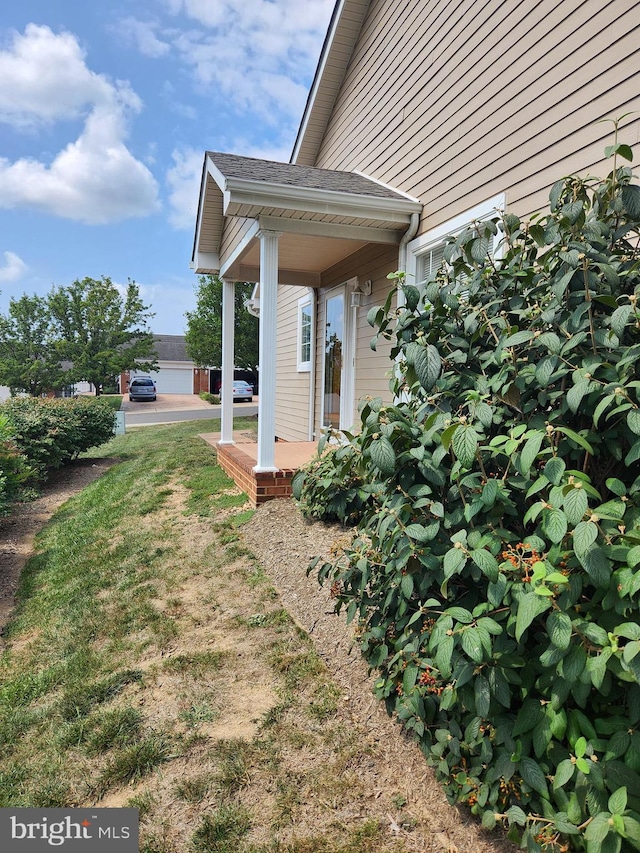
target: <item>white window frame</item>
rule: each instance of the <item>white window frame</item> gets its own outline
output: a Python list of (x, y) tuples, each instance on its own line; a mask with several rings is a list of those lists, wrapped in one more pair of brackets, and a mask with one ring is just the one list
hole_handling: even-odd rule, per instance
[[(417, 277), (420, 257), (437, 246), (445, 242), (447, 238), (457, 236), (473, 222), (489, 219), (505, 210), (506, 202), (506, 193), (501, 193), (483, 202), (442, 224), (419, 236), (408, 244), (406, 271), (406, 283), (415, 285), (419, 284)], [(503, 250), (502, 240), (496, 243), (493, 255), (494, 259), (498, 259), (502, 256)]]
[[(314, 316), (314, 307), (313, 300), (310, 294), (298, 299), (298, 306), (297, 339), (297, 372), (311, 372), (313, 357), (313, 337), (315, 319)], [(303, 339), (303, 331), (305, 312), (309, 317), (309, 338), (308, 342), (309, 354), (309, 359), (303, 359), (303, 346), (306, 342)], [(304, 309), (309, 309), (306, 313)]]

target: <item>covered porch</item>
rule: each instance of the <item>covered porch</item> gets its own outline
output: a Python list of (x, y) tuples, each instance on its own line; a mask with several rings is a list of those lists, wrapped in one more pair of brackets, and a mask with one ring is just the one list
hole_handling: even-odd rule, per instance
[(201, 434), (201, 438), (217, 449), (218, 462), (228, 476), (245, 492), (254, 507), (274, 498), (291, 497), (291, 482), (296, 471), (311, 460), (316, 455), (317, 447), (316, 442), (276, 442), (274, 458), (276, 470), (268, 472), (257, 472), (258, 446), (256, 441), (242, 433), (234, 432), (233, 443), (220, 444), (221, 433), (209, 433)]
[[(328, 420), (311, 392), (304, 423), (309, 442), (278, 442), (275, 412), (301, 424), (300, 407), (297, 411), (281, 385), (276, 403), (276, 377), (278, 369), (278, 290), (281, 285), (306, 289), (317, 294), (330, 284), (329, 272), (349, 257), (374, 244), (402, 251), (405, 242), (415, 234), (422, 205), (416, 199), (361, 174), (260, 160), (213, 152), (205, 152), (195, 238), (191, 266), (198, 273), (219, 275), (223, 282), (222, 329), (222, 425), (217, 445), (220, 462), (233, 477), (242, 479), (257, 499), (267, 481), (271, 484), (269, 497), (276, 497), (300, 464), (282, 460), (282, 454), (291, 454), (293, 444), (307, 445), (304, 461), (308, 461), (325, 426), (348, 429), (354, 421), (342, 423), (347, 408), (354, 412), (353, 396), (343, 403), (339, 423)], [(234, 290), (236, 281), (257, 283), (251, 310), (259, 315), (259, 357), (260, 385), (257, 441), (254, 448), (240, 447), (233, 432), (233, 401), (231, 392), (234, 364)], [(321, 328), (314, 313), (309, 359), (313, 380), (327, 344), (324, 323)], [(364, 283), (350, 278), (340, 305), (344, 305)], [(355, 354), (350, 348), (341, 361), (355, 364)]]

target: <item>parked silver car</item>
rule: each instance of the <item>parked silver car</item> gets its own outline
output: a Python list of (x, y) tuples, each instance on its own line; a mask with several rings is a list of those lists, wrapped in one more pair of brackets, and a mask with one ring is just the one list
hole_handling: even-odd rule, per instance
[(253, 397), (253, 387), (245, 381), (241, 380), (233, 380), (233, 402), (247, 400), (245, 401), (251, 402)]
[(145, 400), (156, 401), (156, 385), (152, 378), (148, 376), (137, 376), (131, 380), (129, 391), (129, 401), (141, 401)]

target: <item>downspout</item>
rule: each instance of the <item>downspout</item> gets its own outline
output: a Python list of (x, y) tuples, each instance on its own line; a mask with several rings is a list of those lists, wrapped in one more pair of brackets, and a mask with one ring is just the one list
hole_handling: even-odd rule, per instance
[[(411, 215), (410, 225), (401, 239), (399, 247), (398, 270), (400, 272), (406, 273), (407, 259), (407, 248), (408, 244), (415, 236), (418, 230), (420, 219), (420, 214), (416, 212)], [(398, 283), (397, 290), (397, 308), (404, 306), (405, 302), (404, 292)], [(397, 354), (394, 370), (399, 373), (398, 363), (402, 356), (401, 352)], [(402, 396), (406, 398), (406, 393)]]
[(312, 308), (311, 343), (311, 361), (310, 370), (309, 393), (308, 428), (308, 440), (313, 443), (315, 436), (315, 404), (316, 382), (316, 367), (317, 363), (316, 342), (317, 316), (317, 292), (316, 288), (308, 287), (308, 291), (310, 292)]
[[(411, 214), (411, 218), (409, 226), (407, 230), (402, 237), (399, 245), (398, 272), (406, 272), (407, 250), (408, 243), (414, 238), (418, 230), (420, 221), (420, 214), (416, 212)], [(397, 294), (397, 306), (401, 308), (404, 303), (404, 293), (398, 285)]]

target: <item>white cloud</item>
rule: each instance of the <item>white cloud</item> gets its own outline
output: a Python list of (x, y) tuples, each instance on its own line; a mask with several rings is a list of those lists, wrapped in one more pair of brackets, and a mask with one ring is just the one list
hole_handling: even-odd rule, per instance
[(174, 40), (173, 44), (183, 62), (192, 67), (195, 78), (203, 87), (214, 88), (237, 112), (249, 111), (272, 124), (280, 123), (282, 114), (299, 119), (307, 97), (309, 77), (314, 68), (333, 5), (333, 0), (280, 0), (276, 3), (265, 0), (245, 0), (241, 4), (235, 0), (166, 0), (170, 13), (186, 15), (206, 29), (183, 30)]
[(167, 183), (170, 189), (169, 200), (170, 209), (169, 222), (177, 229), (193, 229), (195, 225), (204, 155), (202, 151), (189, 148), (182, 150), (173, 150), (172, 155), (175, 165), (167, 172)]
[(140, 102), (127, 83), (110, 81), (102, 75), (94, 73), (86, 66), (84, 53), (74, 35), (64, 32), (56, 35), (49, 27), (28, 24), (23, 35), (15, 31), (8, 49), (0, 51), (0, 121), (21, 127), (81, 116), (92, 105), (116, 101), (124, 108), (140, 109)]
[(0, 268), (0, 281), (5, 283), (18, 281), (24, 275), (28, 268), (25, 262), (16, 254), (9, 251), (4, 251), (4, 263)]
[(156, 34), (158, 24), (147, 21), (140, 21), (130, 16), (121, 20), (117, 29), (118, 35), (128, 44), (134, 44), (142, 55), (152, 58), (159, 58), (168, 54), (172, 46), (166, 41), (160, 40)]
[(44, 121), (81, 116), (86, 119), (80, 137), (68, 144), (48, 163), (24, 157), (14, 162), (0, 157), (0, 207), (11, 208), (26, 207), (89, 224), (101, 224), (126, 218), (147, 215), (157, 209), (157, 183), (148, 168), (134, 157), (125, 144), (130, 116), (141, 109), (141, 102), (126, 82), (112, 82), (86, 68), (83, 53), (74, 36), (67, 33), (56, 35), (48, 28), (29, 24), (23, 37), (15, 33), (12, 48), (0, 53), (0, 118), (19, 127)]

